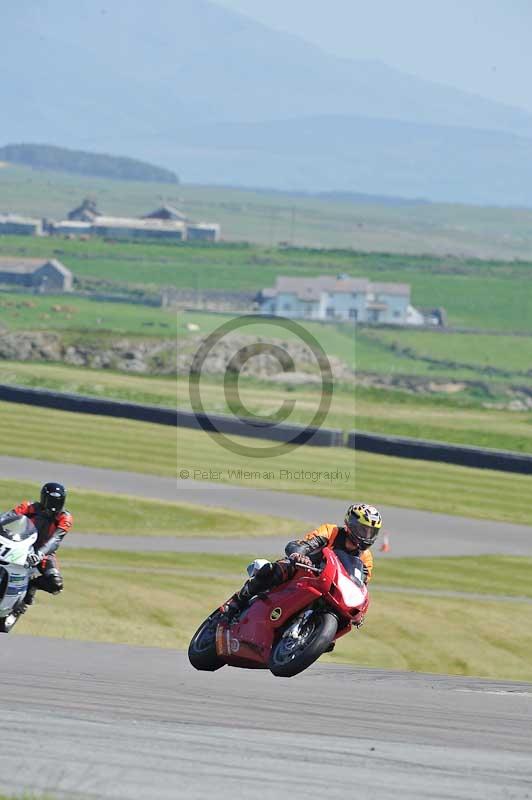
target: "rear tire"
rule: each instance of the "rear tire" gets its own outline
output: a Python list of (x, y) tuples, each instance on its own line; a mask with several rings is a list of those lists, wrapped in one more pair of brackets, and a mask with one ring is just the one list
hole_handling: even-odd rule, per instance
[(320, 614), (316, 613), (305, 623), (306, 639), (301, 643), (290, 637), (280, 638), (272, 649), (269, 661), (269, 669), (276, 677), (291, 677), (297, 675), (308, 667), (330, 648), (338, 627), (338, 621), (335, 615), (331, 613)]
[(213, 672), (224, 666), (225, 662), (217, 655), (216, 648), (216, 630), (219, 620), (219, 613), (215, 613), (202, 623), (192, 638), (188, 650), (188, 657), (191, 664), (196, 670)]

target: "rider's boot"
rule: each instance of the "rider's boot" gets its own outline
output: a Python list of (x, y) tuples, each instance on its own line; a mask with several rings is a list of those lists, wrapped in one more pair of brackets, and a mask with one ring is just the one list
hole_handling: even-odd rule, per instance
[(235, 593), (229, 600), (220, 607), (221, 613), (225, 615), (230, 622), (239, 615), (248, 607), (251, 596), (249, 593), (249, 585), (250, 581), (247, 581), (239, 592)]
[(245, 610), (249, 605), (251, 600), (254, 596), (270, 589), (284, 580), (286, 580), (286, 576), (279, 565), (285, 565), (285, 560), (272, 564), (269, 562), (260, 569), (254, 576), (247, 580), (239, 592), (235, 593), (224, 605), (220, 607), (220, 611), (231, 621)]

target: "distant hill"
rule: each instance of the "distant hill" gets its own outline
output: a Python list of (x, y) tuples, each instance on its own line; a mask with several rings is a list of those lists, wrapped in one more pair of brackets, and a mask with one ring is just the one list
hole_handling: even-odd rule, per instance
[(410, 198), (423, 198), (438, 202), (463, 202), (478, 205), (499, 205), (532, 206), (532, 139), (503, 132), (439, 126), (400, 121), (338, 116), (318, 116), (309, 118), (248, 124), (239, 123), (198, 126), (181, 132), (169, 141), (159, 140), (159, 154), (166, 162), (172, 158), (183, 165), (183, 181), (195, 183), (232, 184), (316, 193), (323, 191)]
[[(118, 0), (100, 4), (89, 0), (46, 0), (20, 0), (3, 4), (0, 31), (0, 66), (6, 78), (1, 86), (3, 135), (15, 141), (27, 140), (28, 123), (32, 124), (39, 141), (53, 141), (67, 131), (80, 142), (109, 137), (126, 145), (149, 132), (157, 136), (189, 125), (210, 122), (250, 122), (317, 115), (358, 115), (426, 123), (497, 129), (532, 134), (532, 114), (449, 87), (409, 75), (375, 61), (338, 58), (291, 34), (275, 31), (249, 18), (205, 0)], [(20, 119), (25, 125), (25, 136), (10, 133)]]
[(9, 144), (0, 148), (0, 161), (28, 166), (33, 168), (74, 173), (87, 176), (101, 177), (122, 180), (143, 181), (165, 183), (178, 183), (177, 175), (169, 170), (140, 161), (126, 157), (71, 150), (61, 147), (39, 144)]
[[(176, 169), (182, 179), (239, 185), (264, 183), (275, 188), (412, 195), (487, 203), (532, 203), (532, 182), (517, 175), (518, 156), (507, 153), (515, 139), (499, 139), (475, 151), (476, 130), (532, 138), (532, 113), (403, 73), (376, 61), (337, 58), (295, 36), (270, 29), (250, 19), (205, 0), (115, 0), (106, 4), (87, 0), (22, 0), (3, 4), (0, 31), (0, 103), (4, 141), (38, 141), (85, 150), (114, 151)], [(308, 120), (328, 120), (328, 140), (312, 142), (313, 151), (302, 158), (293, 144), (306, 139)], [(406, 135), (392, 143), (399, 124), (411, 125), (415, 141), (422, 143), (421, 161)], [(475, 163), (475, 170), (461, 178), (450, 142), (458, 146), (460, 163)], [(217, 140), (216, 134), (235, 133), (239, 141), (230, 148)], [(276, 141), (265, 142), (259, 126), (271, 131)], [(342, 139), (341, 153), (331, 152), (331, 143)], [(511, 160), (511, 176), (506, 180), (502, 164)], [(361, 134), (352, 138), (354, 117), (359, 121)], [(372, 126), (378, 134), (373, 138), (362, 134)], [(197, 146), (191, 134), (195, 133), (203, 140)], [(479, 176), (479, 189), (469, 184)]]

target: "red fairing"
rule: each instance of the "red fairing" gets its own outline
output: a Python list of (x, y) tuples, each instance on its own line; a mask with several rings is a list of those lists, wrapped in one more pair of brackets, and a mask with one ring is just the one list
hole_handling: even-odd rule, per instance
[(319, 599), (338, 617), (339, 625), (335, 640), (349, 632), (353, 623), (359, 622), (366, 613), (369, 603), (367, 588), (362, 582), (354, 583), (331, 548), (323, 548), (325, 567), (319, 574), (300, 568), (291, 580), (273, 589), (263, 598), (255, 600), (239, 620), (231, 624), (224, 620), (218, 624), (216, 635), (216, 652), (229, 665), (251, 668), (267, 668), (270, 654), (277, 630), (284, 627), (291, 618), (310, 607)]

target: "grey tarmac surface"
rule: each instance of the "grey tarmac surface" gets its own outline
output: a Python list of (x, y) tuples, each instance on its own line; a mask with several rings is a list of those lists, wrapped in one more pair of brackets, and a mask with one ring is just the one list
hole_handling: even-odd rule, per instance
[[(66, 464), (62, 464), (4, 456), (0, 456), (0, 475), (6, 478), (35, 481), (37, 485), (48, 480), (58, 480), (70, 487), (175, 502), (185, 502), (212, 507), (221, 507), (246, 512), (279, 516), (294, 520), (294, 536), (321, 522), (342, 520), (346, 501), (254, 489), (230, 484), (175, 479)], [(532, 555), (532, 527), (472, 519), (401, 508), (381, 506), (386, 528), (390, 533), (391, 545), (390, 556), (476, 555), (483, 554)], [(118, 537), (85, 534), (66, 538), (65, 543), (78, 547), (109, 547), (115, 549), (212, 552), (274, 554), (283, 550), (286, 539), (273, 536), (250, 539), (215, 539), (155, 537)]]
[(226, 668), (212, 674), (194, 672), (183, 652), (10, 635), (1, 639), (2, 747), (1, 790), (9, 792), (49, 792), (56, 798), (112, 798), (116, 800), (196, 800), (258, 797), (262, 800), (359, 797), (371, 800), (521, 800), (532, 797), (532, 684), (497, 682), (316, 664), (298, 678), (279, 680), (266, 671), (249, 671)]

